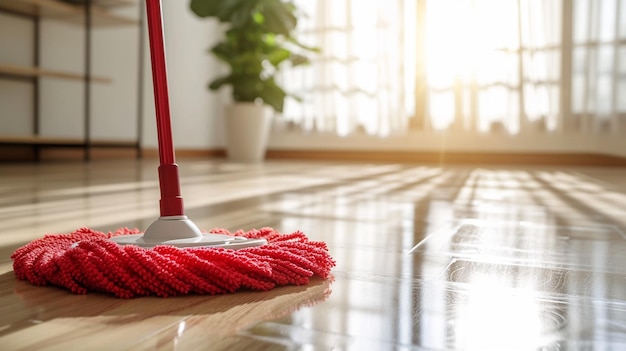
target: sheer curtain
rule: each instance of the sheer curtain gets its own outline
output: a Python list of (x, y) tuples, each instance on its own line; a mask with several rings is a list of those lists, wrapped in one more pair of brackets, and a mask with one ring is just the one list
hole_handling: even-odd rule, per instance
[[(311, 66), (290, 71), (283, 77), (287, 88), (304, 97), (304, 103), (288, 101), (284, 117), (305, 130), (330, 131), (345, 135), (361, 129), (370, 134), (383, 135), (418, 127), (429, 130), (453, 130), (482, 133), (574, 133), (585, 134), (620, 133), (626, 129), (626, 0), (322, 0), (314, 1), (300, 0), (300, 4), (310, 16), (302, 22), (301, 36), (307, 43), (321, 47), (323, 53), (316, 58)], [(417, 123), (408, 123), (415, 115)]]
[(426, 4), (425, 46), (427, 87), (427, 113), (432, 128), (437, 129), (453, 128), (467, 130), (519, 133), (521, 129), (536, 128), (553, 130), (557, 128), (560, 98), (559, 91), (561, 26), (562, 20), (561, 0), (477, 0), (469, 1), (447, 0), (428, 0)]
[(288, 91), (302, 98), (302, 103), (287, 99), (283, 117), (306, 130), (329, 132), (345, 135), (358, 131), (384, 136), (407, 128), (409, 118), (414, 115), (415, 99), (415, 0), (300, 0), (296, 2), (306, 15), (300, 19), (298, 39), (305, 43), (321, 48), (321, 54), (314, 56), (312, 66), (294, 68), (283, 75), (282, 81)]
[(574, 0), (574, 15), (572, 57), (572, 112), (573, 120), (584, 133), (601, 133), (610, 132), (617, 133), (624, 130), (626, 119), (626, 0)]
[(426, 86), (424, 111), (430, 128), (517, 134), (524, 133), (618, 133), (623, 131), (626, 114), (626, 101), (617, 97), (626, 95), (626, 0), (416, 0), (424, 3), (425, 19), (425, 68)]

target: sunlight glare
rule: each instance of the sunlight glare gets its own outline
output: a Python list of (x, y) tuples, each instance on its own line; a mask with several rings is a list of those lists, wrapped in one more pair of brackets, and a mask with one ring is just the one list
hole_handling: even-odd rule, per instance
[[(454, 92), (459, 89), (467, 89), (475, 83), (481, 90), (492, 84), (518, 84), (517, 69), (518, 61), (512, 54), (519, 46), (516, 2), (512, 0), (439, 0), (427, 2), (426, 44), (426, 69), (428, 85), (430, 89), (430, 117), (434, 130), (446, 129), (456, 117)], [(519, 125), (510, 110), (519, 107), (519, 102), (511, 100), (505, 90), (505, 97), (493, 90), (489, 92), (479, 92), (480, 98), (487, 98), (489, 102), (479, 101), (481, 121), (478, 129), (486, 131), (493, 121), (501, 121), (509, 127), (509, 132), (514, 133), (519, 130)], [(463, 114), (468, 114), (467, 99), (463, 99)], [(497, 91), (504, 90), (501, 86)]]
[(472, 16), (466, 15), (471, 12), (470, 2), (466, 1), (444, 0), (428, 1), (428, 14), (426, 26), (426, 52), (428, 83), (431, 87), (438, 88), (449, 87), (454, 81), (457, 76), (470, 73), (472, 61), (474, 62), (468, 41), (472, 27), (469, 22)]
[(459, 311), (456, 339), (459, 347), (468, 350), (497, 350), (508, 349), (525, 350), (536, 349), (541, 346), (541, 321), (539, 317), (540, 310), (533, 296), (533, 287), (511, 289), (506, 286), (495, 277), (488, 274), (477, 274), (472, 278), (467, 303)]

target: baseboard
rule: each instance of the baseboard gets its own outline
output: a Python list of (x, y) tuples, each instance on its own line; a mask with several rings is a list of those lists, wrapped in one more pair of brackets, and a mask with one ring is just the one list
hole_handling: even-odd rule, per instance
[[(176, 157), (185, 158), (223, 158), (227, 155), (224, 149), (177, 149), (175, 153)], [(150, 158), (158, 158), (158, 149), (143, 149), (142, 152), (143, 157)]]
[[(39, 161), (80, 161), (84, 160), (85, 154), (83, 149), (79, 147), (39, 147)], [(30, 145), (16, 146), (6, 146), (0, 146), (0, 162), (32, 162), (37, 161), (37, 146)], [(137, 157), (137, 150), (131, 147), (127, 148), (123, 147), (118, 148), (98, 147), (92, 147), (89, 152), (91, 160), (122, 159), (133, 159)]]
[[(532, 165), (626, 167), (626, 158), (612, 155), (585, 153), (551, 153), (477, 152), (438, 152), (414, 151), (336, 150), (268, 150), (265, 158), (271, 160), (302, 160), (337, 161), (415, 163), (428, 164), (443, 164)], [(80, 161), (84, 159), (83, 149), (45, 148), (40, 150), (40, 161)], [(92, 160), (111, 159), (133, 159), (137, 157), (137, 150), (133, 148), (107, 148), (93, 147), (90, 152)], [(0, 161), (20, 161), (33, 162), (35, 154), (32, 147), (16, 147), (2, 146), (0, 150)], [(225, 149), (176, 149), (176, 158), (224, 158), (226, 154)], [(158, 157), (158, 150), (154, 148), (141, 150), (141, 157), (150, 159)]]
[(4, 146), (4, 145), (0, 147), (0, 162), (12, 162), (31, 161), (35, 159), (35, 154), (33, 148), (25, 146)]
[(392, 151), (313, 150), (268, 150), (267, 159), (296, 159), (305, 160), (338, 161), (387, 162), (437, 164), (484, 164), (507, 165), (561, 165), (584, 166), (616, 166), (621, 167), (626, 166), (626, 158), (602, 154), (578, 153), (522, 153), (504, 152), (500, 153), (492, 152), (430, 152), (422, 151), (418, 152)]
[[(46, 148), (41, 150), (40, 155), (40, 159), (43, 161), (66, 161), (83, 160), (85, 155), (83, 150), (79, 148)], [(108, 148), (92, 147), (89, 152), (91, 160), (104, 160), (127, 159), (133, 159), (137, 157), (137, 150), (133, 148)]]

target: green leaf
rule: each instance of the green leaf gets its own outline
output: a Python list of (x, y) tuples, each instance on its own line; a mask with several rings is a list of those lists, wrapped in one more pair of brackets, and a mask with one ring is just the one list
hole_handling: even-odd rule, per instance
[(242, 75), (238, 75), (232, 77), (231, 81), (233, 89), (233, 97), (235, 101), (246, 102), (254, 102), (260, 95), (263, 90), (263, 83), (258, 76)]
[(222, 1), (218, 0), (191, 0), (190, 5), (191, 10), (199, 17), (209, 17), (216, 16), (221, 10), (221, 5)]
[(235, 14), (248, 0), (218, 0), (221, 2), (222, 6), (220, 10), (216, 15), (220, 21), (225, 23), (232, 22), (232, 19)]
[(277, 85), (276, 84), (273, 79), (269, 79), (264, 81), (263, 88), (259, 96), (266, 104), (270, 106), (276, 111), (280, 113), (283, 112), (284, 104), (284, 100), (287, 95), (284, 90)]
[(261, 12), (255, 11), (252, 15), (252, 17), (255, 23), (259, 24), (263, 24), (265, 22), (265, 18)]
[(263, 36), (263, 42), (269, 46), (276, 46), (277, 42), (276, 41), (276, 35), (272, 33), (268, 33), (264, 35)]
[(231, 83), (232, 77), (231, 75), (227, 75), (229, 76), (224, 76), (216, 79), (211, 82), (209, 86), (210, 89), (213, 90), (217, 90), (223, 86), (223, 85)]
[(267, 1), (263, 2), (262, 14), (264, 15), (265, 19), (264, 28), (270, 32), (287, 36), (291, 33), (297, 24), (297, 19), (293, 12), (293, 7), (289, 4), (279, 0)]
[(304, 99), (300, 96), (292, 94), (288, 94), (288, 96), (301, 103), (303, 100)]
[(226, 62), (229, 62), (232, 56), (232, 51), (229, 45), (226, 42), (222, 42), (217, 44), (211, 49), (211, 51), (217, 58), (222, 60)]
[(247, 10), (243, 9), (247, 7), (250, 12), (249, 6), (255, 6), (256, 2), (255, 0), (191, 0), (190, 7), (193, 12), (200, 17), (216, 17), (222, 22), (231, 22), (233, 16), (239, 16)]
[(289, 59), (293, 67), (302, 65), (306, 65), (310, 64), (310, 62), (309, 58), (305, 57), (305, 56), (297, 54), (292, 54)]
[(317, 53), (321, 53), (321, 49), (317, 47), (308, 46), (301, 43), (294, 38), (290, 36), (286, 38), (287, 41), (305, 50)]
[(246, 26), (252, 20), (252, 16), (253, 10), (256, 5), (256, 1), (242, 1), (239, 5), (235, 7), (230, 19), (232, 28), (240, 28)]
[(268, 60), (273, 66), (277, 66), (282, 62), (286, 60), (291, 57), (291, 52), (287, 50), (282, 48), (279, 48), (274, 50), (266, 56)]

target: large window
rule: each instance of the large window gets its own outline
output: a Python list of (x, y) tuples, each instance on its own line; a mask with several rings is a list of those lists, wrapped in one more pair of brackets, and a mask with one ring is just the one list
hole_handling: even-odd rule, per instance
[(626, 131), (626, 99), (618, 96), (626, 96), (626, 0), (325, 0), (311, 1), (301, 0), (308, 14), (300, 33), (304, 41), (323, 50), (310, 67), (299, 68), (285, 75), (286, 86), (305, 97), (301, 105), (292, 101), (287, 104), (285, 118), (305, 130), (328, 131), (343, 135), (359, 131), (382, 136), (413, 129), (503, 133), (618, 133)]
[(617, 96), (626, 94), (626, 22), (626, 1), (620, 0), (418, 0), (425, 15), (423, 52), (426, 58), (423, 70), (426, 81), (422, 101), (426, 102), (422, 111), (433, 129), (452, 128), (485, 132), (534, 133), (539, 131), (592, 133), (622, 130), (626, 113), (626, 103)]

